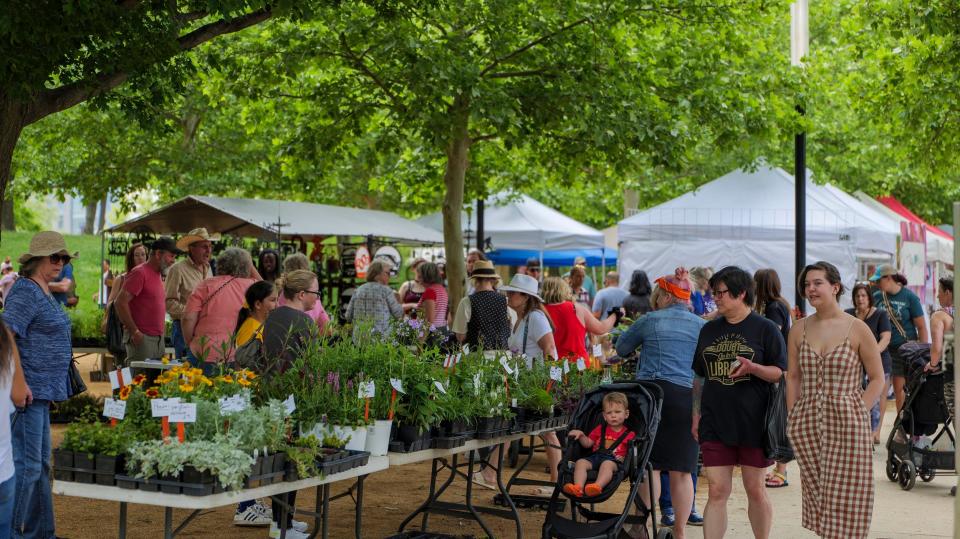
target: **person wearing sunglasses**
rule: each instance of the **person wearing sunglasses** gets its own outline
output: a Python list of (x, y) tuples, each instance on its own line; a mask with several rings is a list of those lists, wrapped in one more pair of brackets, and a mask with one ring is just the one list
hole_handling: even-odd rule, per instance
[(70, 261), (71, 257), (67, 254), (55, 254), (51, 257), (58, 257), (64, 260), (59, 274), (48, 285), (54, 299), (62, 305), (69, 307), (75, 306), (77, 302), (75, 294), (71, 294), (75, 289), (75, 284), (73, 267)]
[(72, 357), (70, 320), (61, 305), (52, 296), (51, 285), (69, 261), (79, 255), (68, 251), (63, 236), (53, 230), (34, 234), (28, 251), (19, 257), (21, 278), (14, 283), (6, 300), (3, 316), (4, 322), (13, 333), (27, 387), (24, 405), (18, 412), (11, 436), (16, 482), (12, 512), (12, 528), (18, 537), (55, 537), (55, 526), (50, 479), (51, 444), (49, 410), (51, 402), (67, 400), (70, 396), (69, 369)]

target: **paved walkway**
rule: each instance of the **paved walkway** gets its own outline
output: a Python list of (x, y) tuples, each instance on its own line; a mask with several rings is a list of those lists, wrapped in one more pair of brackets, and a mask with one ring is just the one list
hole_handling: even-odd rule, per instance
[[(917, 479), (916, 487), (909, 491), (903, 491), (898, 484), (887, 480), (885, 473), (886, 451), (881, 445), (874, 454), (875, 502), (870, 537), (887, 539), (926, 538), (948, 538), (953, 537), (955, 499), (949, 495), (950, 487), (958, 481), (955, 475), (937, 476), (928, 484)], [(799, 470), (795, 462), (788, 464), (789, 487), (768, 490), (774, 507), (774, 524), (771, 538), (777, 539), (812, 538), (817, 536), (801, 526), (801, 494)], [(751, 537), (752, 533), (746, 514), (746, 498), (742, 486), (736, 483), (728, 511), (729, 524), (727, 536), (732, 538)], [(894, 406), (891, 400), (882, 429), (884, 440), (892, 427)], [(698, 508), (702, 508), (706, 501), (707, 490), (705, 484), (698, 489), (697, 502)], [(703, 533), (695, 528), (688, 528), (688, 537), (701, 538)]]

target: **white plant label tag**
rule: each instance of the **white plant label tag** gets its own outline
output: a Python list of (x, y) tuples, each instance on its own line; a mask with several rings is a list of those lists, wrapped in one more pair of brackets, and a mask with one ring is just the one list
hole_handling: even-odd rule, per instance
[(230, 397), (222, 397), (218, 400), (220, 408), (221, 414), (241, 412), (248, 408), (248, 404), (242, 395), (235, 395)]
[(470, 352), (470, 350), (469, 345), (465, 344), (463, 347), (463, 353), (469, 354)]
[(584, 358), (580, 357), (582, 358), (578, 358), (576, 364), (578, 371), (582, 371), (586, 370), (587, 367)]
[(510, 375), (514, 373), (514, 369), (511, 368), (508, 361), (506, 357), (501, 357), (500, 359), (500, 363), (501, 365), (504, 369), (507, 374)]
[(563, 374), (567, 375), (570, 371), (569, 361), (565, 360), (563, 360)]
[(192, 423), (196, 422), (196, 403), (177, 403), (170, 408), (169, 421), (175, 423)]
[(395, 378), (391, 378), (390, 383), (393, 389), (399, 393), (404, 394), (402, 380)]
[(359, 384), (358, 391), (358, 398), (362, 399), (371, 398), (375, 398), (375, 381), (370, 380), (364, 383)]
[(121, 420), (125, 417), (126, 402), (121, 400), (117, 400), (110, 398), (104, 398), (104, 406), (103, 415), (106, 417)]
[(434, 381), (434, 384), (438, 391), (439, 391), (443, 394), (447, 394), (447, 390), (446, 389), (442, 383), (438, 381)]
[(479, 395), (481, 391), (482, 377), (480, 372), (478, 372), (473, 375), (473, 381), (474, 391), (475, 395)]
[(180, 402), (180, 397), (164, 399), (155, 399), (151, 400), (151, 405), (152, 417), (164, 417), (169, 416), (172, 406)]
[(511, 401), (511, 406), (515, 408), (518, 406), (518, 401), (516, 398), (512, 398)]
[[(115, 370), (109, 372), (109, 377), (111, 385), (111, 389), (118, 389), (121, 387), (120, 382), (117, 371)], [(133, 379), (131, 371), (129, 367), (121, 369), (121, 372), (123, 381), (123, 385), (130, 385)]]
[(594, 358), (595, 357), (603, 357), (603, 354), (602, 345), (598, 344), (594, 345), (593, 345), (592, 349)]
[(291, 415), (296, 409), (295, 399), (293, 394), (290, 394), (287, 399), (282, 402), (286, 410), (286, 415)]
[(555, 381), (561, 381), (563, 374), (561, 367), (550, 366), (550, 378)]

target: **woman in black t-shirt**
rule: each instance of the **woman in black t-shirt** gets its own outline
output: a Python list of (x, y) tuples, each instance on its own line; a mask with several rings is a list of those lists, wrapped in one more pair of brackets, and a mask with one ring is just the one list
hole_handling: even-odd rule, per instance
[[(768, 268), (757, 270), (754, 275), (754, 280), (756, 288), (756, 298), (754, 310), (777, 325), (786, 343), (791, 325), (790, 306), (787, 300), (781, 295), (781, 282), (778, 274), (775, 269)], [(774, 469), (766, 475), (765, 484), (767, 488), (778, 488), (788, 486), (786, 462), (777, 462)]]
[(871, 409), (871, 425), (874, 445), (880, 444), (880, 428), (886, 409), (885, 399), (889, 392), (891, 384), (892, 359), (888, 348), (892, 335), (892, 328), (890, 320), (886, 311), (875, 308), (873, 301), (873, 296), (868, 285), (864, 283), (857, 283), (852, 290), (854, 308), (848, 309), (845, 312), (854, 316), (865, 322), (872, 332), (877, 341), (881, 354), (884, 376), (884, 388), (879, 399)]

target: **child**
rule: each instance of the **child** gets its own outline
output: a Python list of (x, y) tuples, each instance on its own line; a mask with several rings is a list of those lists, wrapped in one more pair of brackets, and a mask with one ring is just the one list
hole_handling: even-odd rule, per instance
[[(603, 409), (603, 421), (586, 436), (581, 430), (571, 430), (567, 436), (579, 442), (584, 448), (594, 448), (594, 452), (588, 457), (577, 460), (574, 473), (574, 483), (564, 484), (563, 491), (571, 496), (578, 497), (586, 496), (593, 497), (599, 495), (610, 481), (626, 456), (628, 442), (634, 438), (635, 434), (623, 425), (629, 414), (629, 405), (626, 395), (620, 392), (610, 392), (604, 396), (602, 403)], [(588, 472), (594, 469), (598, 470), (596, 482), (585, 485)], [(603, 437), (603, 444), (599, 443)]]

